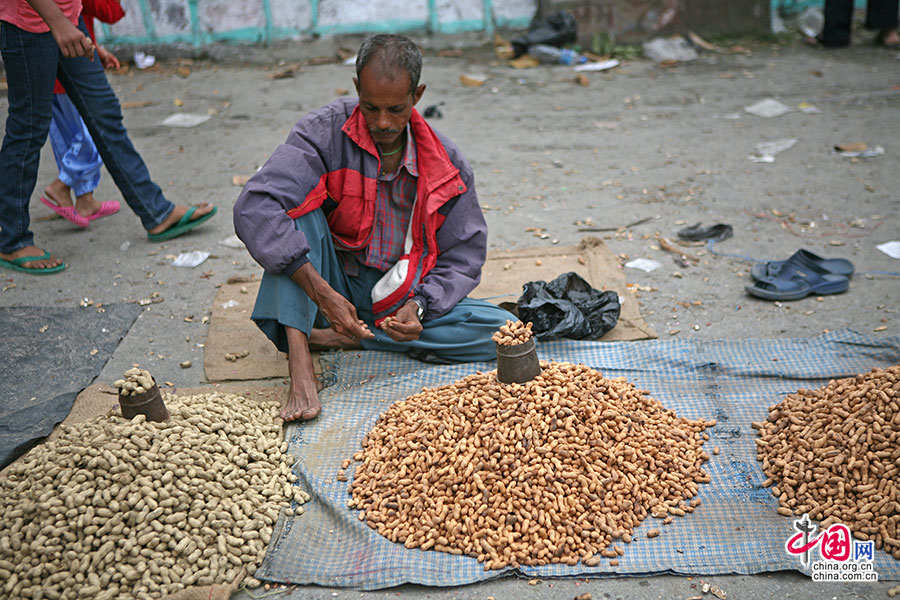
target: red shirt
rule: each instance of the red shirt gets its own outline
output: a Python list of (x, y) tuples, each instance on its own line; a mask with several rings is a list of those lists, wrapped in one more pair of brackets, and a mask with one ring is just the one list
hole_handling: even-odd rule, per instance
[[(45, 22), (26, 0), (1, 0), (0, 5), (0, 19), (28, 32), (35, 33), (49, 32), (49, 28)], [(82, 11), (82, 0), (54, 0), (63, 13), (73, 24), (77, 24), (78, 18)]]

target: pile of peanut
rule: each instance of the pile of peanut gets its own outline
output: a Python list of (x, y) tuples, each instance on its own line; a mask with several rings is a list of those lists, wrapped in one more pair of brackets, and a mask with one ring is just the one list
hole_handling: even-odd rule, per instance
[(874, 541), (875, 546), (900, 559), (900, 364), (889, 368), (829, 382), (825, 387), (814, 390), (801, 389), (770, 409), (767, 421), (752, 424), (758, 430), (757, 455), (768, 478), (763, 485), (774, 485), (772, 492), (779, 500), (779, 513), (786, 515), (807, 513), (825, 529), (837, 522), (848, 526), (856, 538)]
[(523, 324), (521, 321), (515, 321), (507, 320), (505, 325), (501, 326), (492, 336), (492, 340), (498, 344), (508, 346), (517, 345), (525, 343), (532, 337), (532, 323)]
[(60, 436), (38, 446), (0, 475), (0, 597), (12, 600), (27, 598), (63, 599), (88, 598), (94, 600), (159, 598), (189, 586), (241, 581), (252, 588), (261, 583), (251, 576), (264, 557), (279, 512), (302, 513), (302, 506), (291, 511), (291, 503), (303, 504), (310, 497), (296, 485), (281, 433), (277, 401), (264, 404), (233, 395), (213, 394), (166, 399), (172, 418), (164, 422), (148, 422), (142, 414), (129, 421), (115, 414), (60, 428)]
[(606, 557), (614, 564), (624, 550), (612, 540), (630, 542), (635, 528), (649, 515), (662, 519), (692, 511), (699, 502), (686, 503), (710, 477), (700, 467), (710, 457), (702, 451), (703, 430), (716, 422), (681, 418), (622, 378), (608, 379), (585, 365), (542, 361), (543, 373), (524, 384), (501, 384), (495, 379), (496, 372), (476, 373), (450, 384), (422, 391), (390, 407), (364, 439), (350, 490), (350, 507), (360, 509), (359, 519), (392, 541), (415, 547), (475, 557), (488, 569), (554, 563), (597, 565)]
[(114, 385), (122, 396), (139, 395), (151, 390), (155, 383), (151, 375), (148, 371), (135, 367), (124, 372), (125, 378), (115, 381)]

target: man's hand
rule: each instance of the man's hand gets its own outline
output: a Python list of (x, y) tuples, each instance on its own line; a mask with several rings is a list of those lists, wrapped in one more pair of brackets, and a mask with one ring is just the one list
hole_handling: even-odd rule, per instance
[(418, 339), (423, 328), (417, 316), (418, 304), (410, 300), (402, 307), (397, 312), (395, 316), (386, 318), (382, 325), (382, 329), (395, 341), (399, 342), (410, 341)]
[(291, 279), (303, 289), (317, 306), (329, 323), (332, 329), (339, 334), (357, 340), (375, 337), (363, 321), (358, 318), (355, 308), (351, 302), (332, 288), (308, 261), (292, 275)]
[(113, 53), (98, 45), (96, 49), (102, 65), (105, 69), (118, 70), (121, 65), (117, 58)]
[(369, 338), (374, 338), (374, 334), (370, 331), (364, 321), (360, 320), (352, 303), (339, 293), (331, 289), (331, 293), (324, 294), (316, 303), (333, 330), (339, 334), (357, 340)]

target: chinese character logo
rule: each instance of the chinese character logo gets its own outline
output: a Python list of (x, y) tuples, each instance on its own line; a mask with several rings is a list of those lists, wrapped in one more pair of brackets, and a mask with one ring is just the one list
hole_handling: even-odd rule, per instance
[[(807, 513), (793, 522), (794, 534), (787, 539), (784, 546), (787, 553), (798, 557), (804, 568), (810, 569), (812, 581), (823, 582), (850, 581), (870, 582), (879, 580), (874, 568), (874, 542), (870, 540), (854, 540), (848, 526), (839, 523), (830, 525), (827, 529), (817, 531), (817, 526), (810, 519)], [(818, 558), (811, 557), (811, 551), (818, 547)]]
[(822, 531), (818, 536), (812, 537), (818, 527), (811, 521), (806, 513), (800, 519), (794, 521), (793, 526), (797, 533), (790, 537), (785, 544), (786, 552), (792, 555), (800, 555), (800, 561), (807, 568), (810, 563), (810, 551), (818, 545), (819, 553), (822, 559), (840, 562), (845, 562), (851, 559), (851, 547), (853, 550), (853, 560), (874, 560), (874, 546), (872, 541), (853, 541), (851, 532), (845, 524), (833, 524), (826, 531)]
[(874, 561), (874, 542), (870, 540), (866, 541), (854, 541), (854, 560), (863, 560)]
[(820, 535), (821, 540), (820, 551), (821, 555), (824, 559), (845, 562), (850, 558), (850, 550), (852, 542), (850, 530), (846, 525), (840, 524), (835, 524)]
[(798, 533), (788, 539), (785, 546), (787, 553), (793, 555), (801, 555), (800, 560), (804, 567), (808, 567), (810, 562), (809, 555), (809, 551), (819, 542), (819, 538), (817, 537), (810, 541), (810, 535), (816, 532), (817, 526), (809, 520), (808, 514), (804, 514), (801, 519), (795, 520), (793, 524), (794, 528)]

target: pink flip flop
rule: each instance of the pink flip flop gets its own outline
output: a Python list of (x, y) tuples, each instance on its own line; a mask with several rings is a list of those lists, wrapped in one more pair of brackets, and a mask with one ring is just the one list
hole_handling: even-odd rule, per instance
[(77, 226), (83, 228), (87, 228), (89, 225), (89, 219), (79, 214), (74, 206), (61, 206), (56, 204), (44, 197), (39, 200), (60, 216)]
[(101, 207), (97, 212), (92, 215), (86, 217), (87, 221), (91, 221), (114, 214), (120, 210), (120, 202), (113, 200), (111, 201), (106, 201), (102, 202)]

